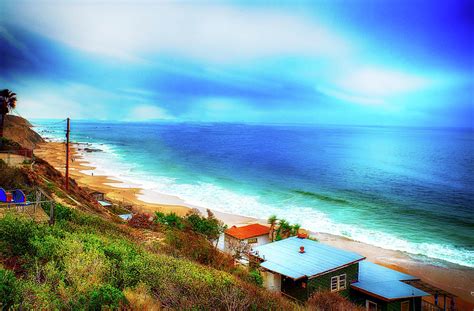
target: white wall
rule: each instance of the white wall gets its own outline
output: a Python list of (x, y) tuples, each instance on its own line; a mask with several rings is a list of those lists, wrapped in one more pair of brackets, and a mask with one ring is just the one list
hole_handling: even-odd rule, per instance
[(263, 273), (262, 271), (263, 283), (264, 287), (269, 290), (275, 292), (280, 292), (281, 290), (281, 275), (276, 273), (273, 273), (268, 271), (264, 271)]
[(270, 239), (268, 235), (257, 236), (257, 243), (254, 243), (250, 245), (253, 247), (254, 247), (270, 243)]

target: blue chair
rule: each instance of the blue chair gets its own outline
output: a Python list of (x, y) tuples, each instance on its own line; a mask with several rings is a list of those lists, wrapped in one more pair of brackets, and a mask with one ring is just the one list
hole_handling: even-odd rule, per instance
[(9, 203), (7, 202), (7, 198), (6, 191), (2, 188), (0, 188), (0, 202), (3, 203)]
[(26, 197), (22, 190), (17, 189), (12, 191), (13, 200), (12, 202), (16, 204), (26, 204)]

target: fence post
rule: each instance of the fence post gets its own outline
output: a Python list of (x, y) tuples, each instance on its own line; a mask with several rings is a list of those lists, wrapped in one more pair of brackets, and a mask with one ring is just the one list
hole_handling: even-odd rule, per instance
[(54, 210), (54, 201), (52, 201), (50, 206), (50, 220), (49, 224), (52, 225), (54, 225), (55, 220), (54, 217), (55, 219)]

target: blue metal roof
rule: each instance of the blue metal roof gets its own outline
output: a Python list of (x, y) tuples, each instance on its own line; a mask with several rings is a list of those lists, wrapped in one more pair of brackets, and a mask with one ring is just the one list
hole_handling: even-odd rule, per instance
[(418, 280), (419, 278), (382, 266), (368, 261), (364, 261), (359, 264), (359, 281), (368, 281), (373, 282), (395, 280), (399, 281), (404, 280)]
[(112, 203), (106, 201), (98, 200), (98, 203), (103, 206), (105, 207), (112, 206)]
[(419, 278), (396, 271), (367, 261), (359, 262), (359, 281), (350, 285), (353, 287), (368, 292), (388, 300), (395, 299), (415, 297), (428, 296), (429, 294), (410, 285), (403, 282), (405, 280), (416, 280)]
[[(296, 279), (306, 276), (309, 277), (323, 273), (351, 263), (363, 260), (365, 257), (355, 253), (342, 250), (308, 239), (302, 239), (294, 237), (259, 246), (253, 249), (252, 254), (264, 260), (261, 266), (274, 272)], [(301, 245), (305, 250), (304, 254), (299, 252)]]
[(132, 214), (120, 214), (122, 215), (117, 215), (124, 220), (128, 220), (132, 218)]

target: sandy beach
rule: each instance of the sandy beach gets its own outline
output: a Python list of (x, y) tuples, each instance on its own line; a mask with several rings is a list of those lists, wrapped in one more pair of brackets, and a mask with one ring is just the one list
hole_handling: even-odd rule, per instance
[[(417, 260), (402, 252), (385, 249), (362, 243), (338, 236), (324, 233), (312, 232), (311, 234), (324, 243), (361, 254), (371, 261), (418, 277), (428, 283), (445, 290), (459, 297), (456, 302), (459, 310), (473, 310), (474, 306), (474, 279), (474, 269), (444, 262), (442, 267)], [(87, 160), (88, 151), (85, 151), (85, 144), (71, 146), (73, 154), (70, 166), (70, 177), (74, 179), (82, 186), (106, 193), (107, 199), (132, 205), (135, 210), (151, 213), (158, 211), (168, 212), (172, 211), (183, 216), (191, 208), (197, 208), (201, 210), (206, 210), (204, 206), (192, 206), (187, 204), (180, 198), (163, 194), (145, 195), (140, 188), (125, 184), (108, 176), (104, 176), (97, 173)], [(64, 174), (65, 169), (65, 147), (63, 143), (49, 142), (40, 145), (35, 151), (35, 155), (47, 161)], [(262, 220), (214, 211), (215, 215), (229, 226), (255, 222), (266, 222)], [(143, 197), (147, 197), (147, 202), (143, 201)]]

